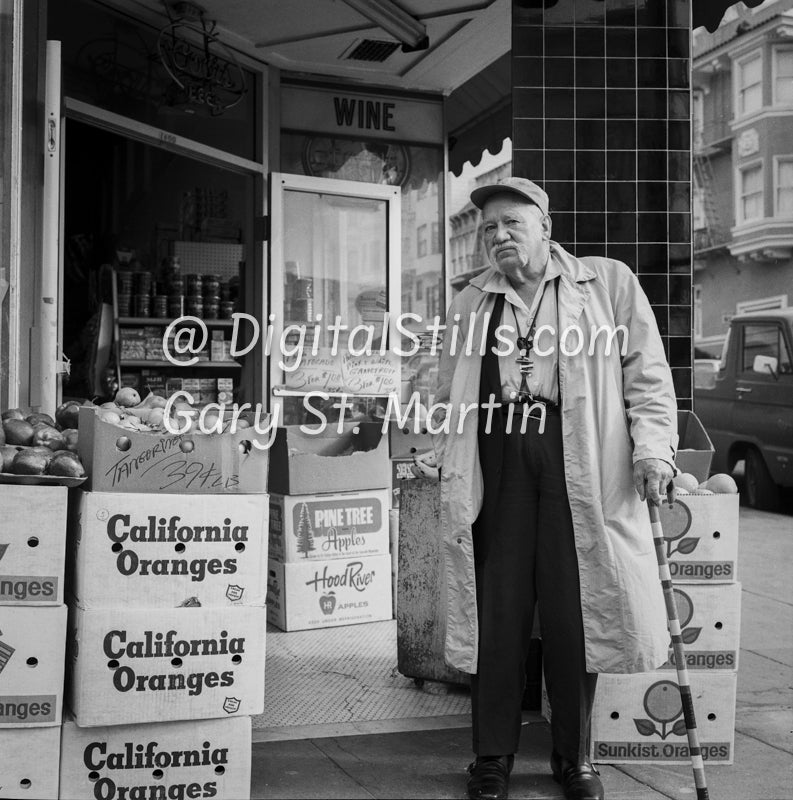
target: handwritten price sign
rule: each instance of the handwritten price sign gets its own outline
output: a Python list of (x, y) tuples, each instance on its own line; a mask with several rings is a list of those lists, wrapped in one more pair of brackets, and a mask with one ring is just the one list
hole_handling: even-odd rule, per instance
[(296, 370), (286, 373), (285, 384), (289, 389), (308, 392), (313, 391), (367, 395), (380, 395), (400, 392), (400, 358), (391, 352), (357, 356), (345, 351), (333, 354), (329, 347), (320, 350), (317, 356), (304, 356)]

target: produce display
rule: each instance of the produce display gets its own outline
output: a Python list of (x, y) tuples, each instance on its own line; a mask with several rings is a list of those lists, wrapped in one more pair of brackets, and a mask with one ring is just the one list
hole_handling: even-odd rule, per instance
[(714, 474), (704, 482), (699, 482), (695, 476), (689, 473), (680, 473), (672, 479), (678, 495), (695, 494), (703, 495), (718, 494), (731, 494), (738, 493), (737, 485), (731, 476), (723, 473)]

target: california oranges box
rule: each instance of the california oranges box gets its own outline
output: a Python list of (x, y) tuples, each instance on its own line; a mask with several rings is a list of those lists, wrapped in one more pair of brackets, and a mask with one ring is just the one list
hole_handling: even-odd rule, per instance
[[(731, 671), (738, 669), (740, 628), (741, 583), (720, 585), (696, 584), (682, 584), (673, 588), (684, 647), (686, 665), (689, 670)], [(670, 645), (669, 660), (661, 669), (675, 669), (674, 655)]]
[(268, 586), (268, 621), (285, 631), (312, 629), (384, 620), (392, 618), (391, 560), (389, 554), (367, 557), (293, 563), (270, 562)]
[(415, 425), (415, 418), (411, 416), (401, 425), (394, 421), (389, 428), (389, 436), (390, 458), (395, 459), (412, 459), (414, 455), (424, 453), (434, 448), (432, 438), (428, 432), (425, 424)]
[(251, 720), (247, 717), (233, 717), (228, 719), (207, 719), (198, 723), (191, 721), (81, 728), (68, 718), (64, 720), (61, 746), (60, 797), (64, 800), (80, 800), (87, 798), (211, 798), (218, 800), (247, 800), (250, 796), (251, 756)]
[(298, 425), (278, 427), (271, 454), (272, 462), (269, 490), (274, 493), (295, 495), (315, 493), (327, 493), (385, 488), (390, 486), (390, 471), (387, 440), (382, 433), (382, 423), (362, 422), (345, 425), (340, 433), (336, 422), (321, 427), (313, 427)]
[[(599, 763), (627, 764), (646, 763), (689, 764), (689, 751), (681, 697), (674, 673), (656, 672), (628, 675), (601, 675), (598, 680), (592, 719), (592, 760)], [(689, 672), (699, 740), (706, 763), (732, 764), (734, 756), (734, 733), (737, 673)]]
[(62, 605), (67, 519), (67, 488), (58, 486), (35, 486), (4, 484), (0, 486), (0, 597), (0, 605)]
[(254, 715), (263, 711), (266, 614), (264, 607), (243, 606), (228, 608), (194, 607), (172, 608), (120, 608), (85, 610), (74, 604), (70, 607), (66, 694), (76, 723), (81, 726), (93, 726)]
[(43, 607), (0, 606), (0, 728), (30, 727), (60, 725), (61, 719), (64, 675), (63, 663), (65, 650), (67, 609), (64, 605)]
[(238, 495), (230, 502), (228, 495), (137, 494), (108, 492), (78, 492), (70, 526), (70, 557), (73, 561), (71, 593), (82, 608), (93, 608), (158, 606), (175, 607), (190, 601), (205, 606), (262, 605), (266, 603), (268, 496), (264, 494)]
[(270, 434), (257, 434), (252, 427), (240, 429), (234, 433), (220, 434), (189, 433), (185, 434), (160, 434), (129, 430), (98, 419), (94, 408), (80, 408), (78, 445), (88, 478), (83, 488), (93, 491), (131, 492), (208, 493), (258, 493), (267, 492)]
[(739, 494), (705, 494), (691, 493), (677, 498), (671, 508), (665, 501), (659, 508), (666, 549), (672, 579), (676, 582), (713, 583), (729, 583), (737, 581)]
[[(56, 726), (18, 730), (0, 729), (0, 798), (14, 800), (21, 798), (34, 798), (38, 800), (59, 800), (59, 769), (61, 726)], [(84, 797), (92, 797), (87, 792)], [(66, 800), (69, 795), (61, 795)]]
[(290, 562), (387, 554), (389, 550), (388, 514), (390, 503), (387, 488), (354, 492), (294, 496), (274, 494), (270, 495), (270, 524), (269, 555), (272, 560)]

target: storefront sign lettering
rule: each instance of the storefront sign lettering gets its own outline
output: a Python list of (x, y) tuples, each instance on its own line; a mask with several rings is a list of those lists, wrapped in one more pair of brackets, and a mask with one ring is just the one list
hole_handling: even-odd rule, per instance
[(393, 118), (396, 104), (391, 102), (383, 102), (334, 96), (333, 100), (336, 122), (339, 127), (356, 127), (360, 129), (391, 131), (396, 131)]

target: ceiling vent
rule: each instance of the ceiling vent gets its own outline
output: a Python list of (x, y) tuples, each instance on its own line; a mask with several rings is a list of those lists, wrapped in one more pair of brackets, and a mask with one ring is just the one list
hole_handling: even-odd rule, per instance
[(378, 62), (382, 63), (388, 59), (392, 53), (400, 47), (399, 42), (365, 39), (357, 42), (341, 56), (343, 60), (353, 60), (369, 62)]

